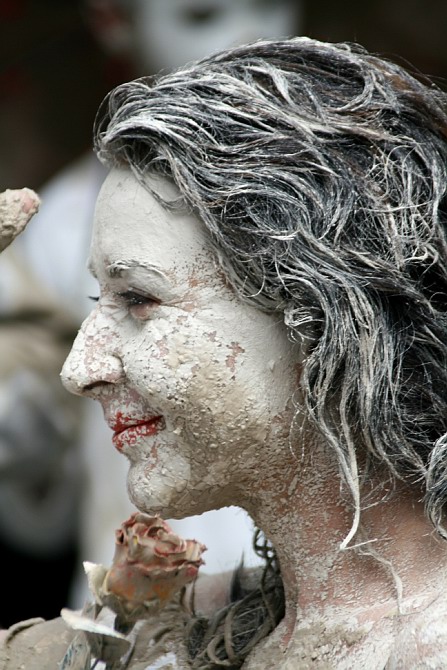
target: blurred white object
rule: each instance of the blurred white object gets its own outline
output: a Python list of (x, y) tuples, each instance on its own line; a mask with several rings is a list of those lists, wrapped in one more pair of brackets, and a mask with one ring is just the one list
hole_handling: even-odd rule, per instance
[(239, 44), (247, 43), (261, 38), (290, 36), (296, 33), (300, 17), (300, 1), (294, 0), (132, 0), (134, 8), (132, 24), (134, 29), (132, 39), (140, 67), (144, 70), (149, 63), (155, 71), (163, 69), (171, 70), (193, 60), (199, 59), (211, 53)]

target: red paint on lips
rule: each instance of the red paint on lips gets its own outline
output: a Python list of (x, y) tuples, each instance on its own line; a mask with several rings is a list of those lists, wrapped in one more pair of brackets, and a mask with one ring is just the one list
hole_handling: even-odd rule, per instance
[(155, 435), (164, 427), (163, 416), (157, 416), (148, 419), (142, 419), (138, 420), (123, 416), (119, 411), (112, 426), (114, 432), (112, 440), (116, 449), (121, 452), (125, 446), (131, 447), (141, 438)]

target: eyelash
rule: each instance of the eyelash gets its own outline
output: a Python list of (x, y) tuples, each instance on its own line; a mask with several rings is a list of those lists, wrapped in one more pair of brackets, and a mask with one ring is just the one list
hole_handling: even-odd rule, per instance
[(143, 295), (134, 291), (129, 290), (118, 294), (118, 295), (125, 303), (127, 307), (139, 306), (143, 305), (152, 304), (158, 304), (160, 302), (151, 297)]
[[(159, 304), (159, 301), (153, 298), (137, 293), (133, 291), (127, 291), (116, 294), (129, 306), (141, 305), (151, 303)], [(88, 296), (88, 298), (94, 302), (98, 302), (100, 298), (97, 296)]]
[[(132, 290), (122, 292), (114, 294), (121, 302), (131, 317), (136, 320), (142, 322), (146, 321), (153, 317), (153, 311), (161, 302), (151, 297)], [(94, 296), (89, 296), (94, 302), (98, 302), (99, 298)]]

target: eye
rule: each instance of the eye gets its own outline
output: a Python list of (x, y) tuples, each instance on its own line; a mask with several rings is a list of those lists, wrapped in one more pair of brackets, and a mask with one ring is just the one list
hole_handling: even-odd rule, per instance
[(156, 307), (161, 303), (154, 298), (132, 290), (129, 290), (118, 294), (119, 298), (123, 301), (131, 316), (135, 318), (143, 321), (149, 318), (155, 307)]

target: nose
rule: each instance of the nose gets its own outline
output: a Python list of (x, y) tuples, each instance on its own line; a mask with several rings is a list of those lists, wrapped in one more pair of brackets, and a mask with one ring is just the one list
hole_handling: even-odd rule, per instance
[(100, 313), (98, 307), (83, 323), (62, 369), (61, 376), (62, 383), (69, 392), (79, 395), (96, 397), (102, 388), (111, 384), (116, 384), (124, 380), (124, 368), (121, 360), (117, 352), (117, 335)]

